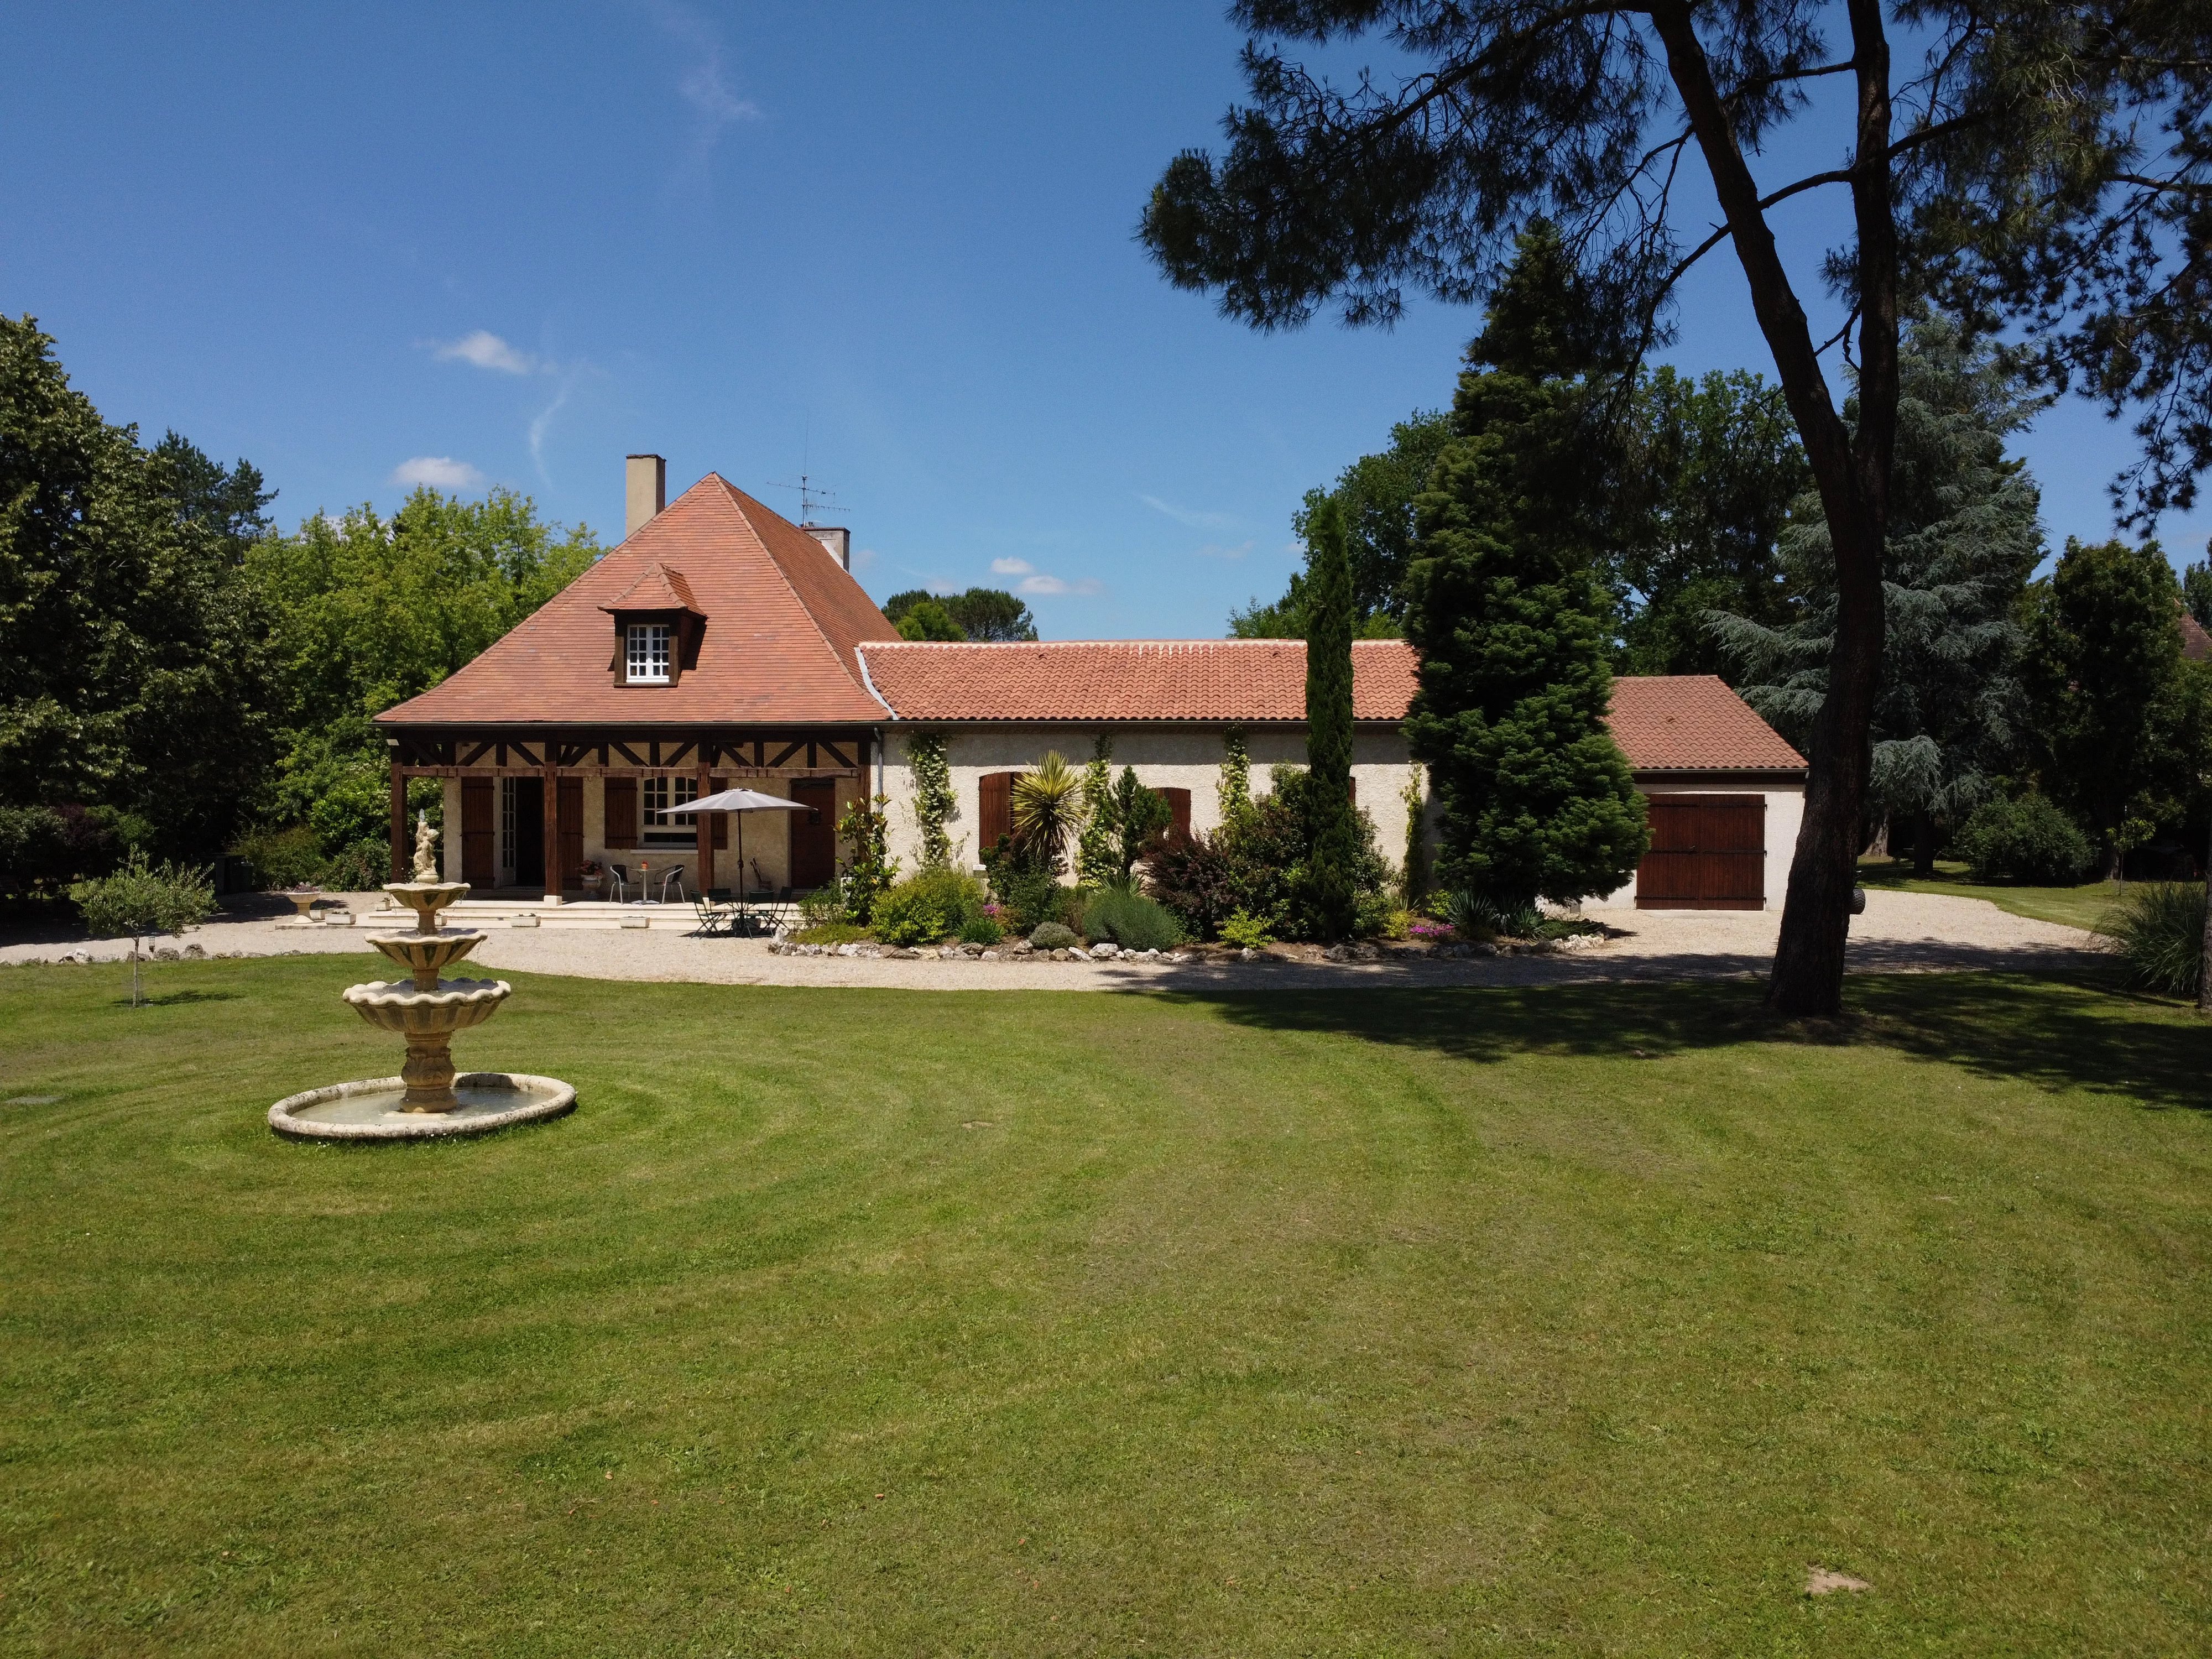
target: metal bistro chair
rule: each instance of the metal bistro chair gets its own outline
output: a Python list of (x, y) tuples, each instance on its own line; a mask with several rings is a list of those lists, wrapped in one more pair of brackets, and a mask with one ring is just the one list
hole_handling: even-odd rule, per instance
[(686, 896), (684, 883), (685, 866), (680, 863), (669, 866), (657, 874), (660, 902), (668, 902), (668, 893), (671, 884), (675, 886), (678, 902), (684, 902)]
[(607, 863), (603, 866), (608, 883), (612, 886), (613, 902), (619, 903), (627, 902), (628, 867), (621, 864)]

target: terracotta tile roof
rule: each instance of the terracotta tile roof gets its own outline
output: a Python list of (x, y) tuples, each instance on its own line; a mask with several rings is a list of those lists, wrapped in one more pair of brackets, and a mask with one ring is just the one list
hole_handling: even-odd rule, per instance
[[(1103, 641), (1006, 644), (869, 643), (862, 653), (872, 685), (902, 720), (949, 722), (1298, 722), (1304, 718), (1305, 650), (1300, 640)], [(1638, 770), (1802, 770), (1806, 762), (1717, 676), (1617, 678), (1611, 720), (1616, 739)], [(1416, 684), (1414, 653), (1403, 641), (1361, 641), (1354, 643), (1354, 713), (1358, 720), (1396, 722), (1407, 714)]]
[(1802, 771), (1807, 761), (1716, 675), (1674, 677), (1623, 677), (1616, 679), (1608, 720), (1617, 743), (1637, 771), (1745, 770)]
[[(866, 645), (863, 653), (872, 684), (902, 720), (959, 721), (1143, 721), (1295, 722), (1304, 720), (1305, 647), (1297, 640), (1119, 641), (1003, 644), (903, 642)], [(1401, 641), (1369, 641), (1353, 644), (1355, 718), (1371, 721), (1401, 720), (1413, 689), (1413, 654)]]
[[(821, 543), (710, 473), (507, 635), (436, 687), (378, 717), (390, 725), (872, 723), (884, 719), (884, 707), (866, 690), (856, 650), (863, 641), (896, 639), (896, 630)], [(653, 584), (659, 569), (671, 590), (706, 618), (697, 662), (672, 687), (613, 684), (614, 629), (605, 608)]]
[(702, 615), (683, 574), (664, 564), (656, 564), (620, 596), (598, 607), (608, 612), (679, 610)]
[(2191, 613), (2185, 611), (2181, 618), (2181, 631), (2184, 656), (2188, 659), (2199, 660), (2212, 657), (2212, 637)]

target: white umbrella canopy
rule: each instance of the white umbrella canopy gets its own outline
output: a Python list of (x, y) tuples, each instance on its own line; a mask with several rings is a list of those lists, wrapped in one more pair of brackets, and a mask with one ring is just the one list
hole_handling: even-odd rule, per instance
[[(766, 811), (809, 811), (816, 809), (787, 798), (744, 789), (732, 789), (709, 795), (685, 804), (677, 816), (706, 811), (739, 814)], [(744, 899), (746, 868), (744, 856), (742, 817), (739, 817), (738, 842), (738, 879), (737, 888), (740, 903)]]

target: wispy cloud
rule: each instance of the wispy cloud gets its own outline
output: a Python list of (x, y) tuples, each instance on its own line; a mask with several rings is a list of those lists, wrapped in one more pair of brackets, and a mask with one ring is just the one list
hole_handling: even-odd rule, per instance
[(1255, 538), (1232, 546), (1208, 543), (1194, 550), (1198, 556), (1237, 560), (1243, 559), (1255, 549), (1256, 543)]
[(1234, 530), (1243, 522), (1234, 514), (1184, 508), (1150, 495), (1140, 495), (1138, 499), (1144, 504), (1186, 527), (1217, 531)]
[(648, 7), (662, 30), (687, 49), (690, 59), (678, 78), (678, 93), (694, 112), (693, 162), (704, 163), (723, 131), (732, 124), (762, 118), (763, 112), (755, 102), (738, 96), (728, 85), (720, 32), (708, 18), (672, 0), (649, 0)]
[(576, 384), (577, 374), (573, 371), (563, 377), (551, 401), (532, 419), (528, 430), (528, 441), (533, 464), (540, 477), (550, 486), (551, 482), (544, 461), (544, 444), (555, 416), (568, 400)]
[(419, 456), (404, 461), (394, 469), (392, 477), (393, 483), (409, 487), (423, 486), (457, 490), (474, 489), (484, 482), (484, 475), (471, 465), (447, 457)]
[(1028, 562), (1018, 558), (1003, 557), (994, 560), (991, 568), (994, 574), (1000, 575), (1015, 576), (1029, 575), (1034, 572), (1035, 567)]
[(1097, 580), (1086, 578), (1071, 581), (1051, 574), (1038, 574), (1027, 576), (1018, 585), (1018, 592), (1027, 595), (1046, 597), (1094, 595), (1103, 591), (1103, 584)]
[(533, 356), (517, 349), (500, 337), (480, 328), (454, 341), (432, 343), (436, 361), (462, 361), (478, 368), (518, 375), (527, 375), (547, 365)]

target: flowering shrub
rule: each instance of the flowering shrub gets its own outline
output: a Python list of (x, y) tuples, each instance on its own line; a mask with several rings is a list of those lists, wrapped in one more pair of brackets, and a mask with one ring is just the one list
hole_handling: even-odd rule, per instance
[(1430, 943), (1448, 942), (1455, 936), (1455, 931), (1449, 924), (1423, 917), (1412, 921), (1407, 928), (1408, 937), (1416, 941)]

